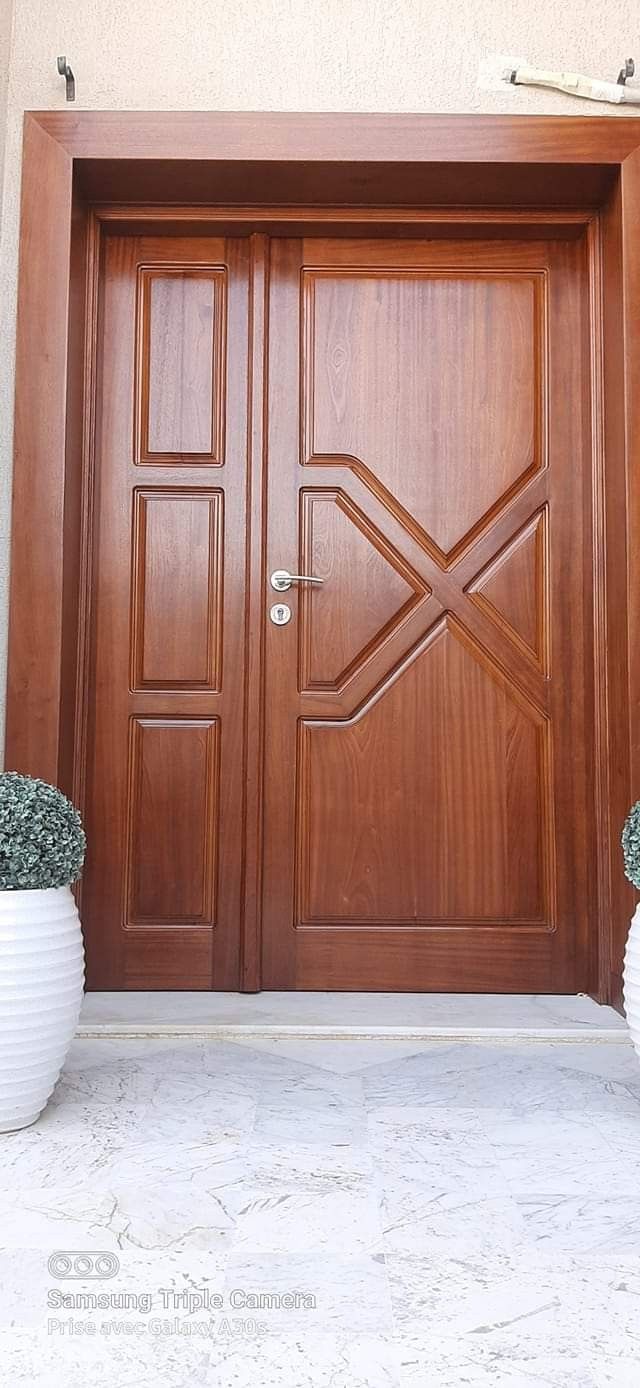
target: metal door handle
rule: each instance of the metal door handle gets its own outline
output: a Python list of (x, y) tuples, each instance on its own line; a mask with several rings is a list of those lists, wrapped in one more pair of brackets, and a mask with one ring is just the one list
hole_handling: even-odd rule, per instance
[(271, 575), (270, 581), (272, 586), (275, 590), (280, 592), (288, 590), (293, 583), (308, 583), (322, 585), (325, 579), (313, 575), (297, 574), (292, 574), (285, 570), (276, 570)]

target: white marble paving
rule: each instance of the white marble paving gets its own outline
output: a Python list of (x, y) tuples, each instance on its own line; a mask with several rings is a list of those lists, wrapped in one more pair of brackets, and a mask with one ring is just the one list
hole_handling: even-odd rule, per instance
[(625, 1022), (613, 1008), (598, 1005), (586, 995), (492, 995), (488, 994), (264, 992), (254, 994), (194, 992), (96, 992), (85, 995), (80, 1022), (80, 1035), (173, 1034), (203, 1033), (251, 1037), (325, 1036), (373, 1038), (377, 1035), (399, 1036), (496, 1034), (542, 1036), (614, 1035), (625, 1030)]
[[(503, 1040), (255, 1038), (78, 1039), (52, 1102), (35, 1127), (3, 1138), (0, 1149), (0, 1382), (66, 1388), (356, 1388), (638, 1388), (640, 1355), (640, 1065), (623, 1032), (618, 1042)], [(65, 1252), (116, 1255), (120, 1267), (112, 1278), (61, 1278), (49, 1257)]]

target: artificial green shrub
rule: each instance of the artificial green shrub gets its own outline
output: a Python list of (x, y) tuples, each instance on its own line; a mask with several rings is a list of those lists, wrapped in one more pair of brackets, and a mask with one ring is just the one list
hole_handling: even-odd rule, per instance
[(83, 865), (86, 843), (80, 817), (73, 805), (61, 791), (41, 780), (15, 772), (0, 773), (0, 887), (1, 891), (40, 889), (69, 885), (79, 878)]
[(622, 842), (625, 871), (626, 875), (636, 888), (640, 889), (640, 800), (633, 805), (626, 819), (622, 834)]

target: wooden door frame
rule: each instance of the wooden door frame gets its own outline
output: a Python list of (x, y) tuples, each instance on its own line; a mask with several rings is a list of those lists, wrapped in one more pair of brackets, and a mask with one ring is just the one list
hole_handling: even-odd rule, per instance
[[(390, 225), (412, 235), (421, 227), (521, 236), (539, 233), (543, 221), (550, 235), (585, 235), (590, 256), (594, 619), (594, 772), (597, 849), (594, 873), (599, 929), (591, 950), (591, 991), (601, 1001), (619, 1002), (622, 954), (633, 897), (621, 871), (619, 832), (632, 797), (640, 795), (640, 189), (640, 122), (634, 118), (170, 112), (54, 112), (27, 112), (24, 127), (18, 312), (6, 765), (57, 782), (82, 802), (86, 667), (90, 617), (94, 395), (99, 247), (105, 223), (122, 230), (227, 227), (253, 236), (253, 349), (249, 439), (252, 532), (249, 548), (250, 618), (261, 609), (261, 508), (262, 414), (259, 402), (266, 300), (265, 230), (297, 232), (320, 222), (324, 230)], [(246, 873), (242, 985), (249, 990), (259, 987), (260, 730), (258, 717), (261, 655), (259, 623), (247, 622), (248, 687), (253, 693), (247, 716)]]

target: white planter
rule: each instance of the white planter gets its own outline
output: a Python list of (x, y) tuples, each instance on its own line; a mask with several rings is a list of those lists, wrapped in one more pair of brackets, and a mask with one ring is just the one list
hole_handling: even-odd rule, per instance
[(70, 887), (0, 892), (0, 1132), (10, 1132), (32, 1124), (44, 1108), (54, 1088), (78, 1022), (84, 984), (84, 950), (77, 908)]
[(623, 974), (623, 995), (625, 1012), (632, 1040), (637, 1053), (640, 1057), (640, 903), (632, 918), (626, 947)]

